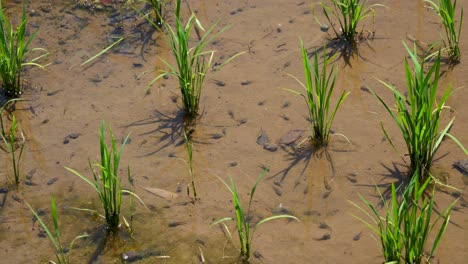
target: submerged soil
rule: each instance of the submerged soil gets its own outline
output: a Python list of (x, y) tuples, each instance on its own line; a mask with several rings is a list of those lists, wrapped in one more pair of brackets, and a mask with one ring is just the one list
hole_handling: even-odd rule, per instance
[[(392, 96), (378, 79), (395, 85), (403, 92), (405, 88), (404, 59), (406, 55), (402, 42), (411, 43), (408, 38), (430, 43), (439, 40), (443, 30), (435, 13), (425, 7), (424, 1), (383, 1), (387, 8), (376, 8), (375, 25), (369, 18), (363, 25), (364, 36), (375, 29), (375, 37), (362, 42), (358, 53), (346, 63), (342, 56), (335, 61), (338, 72), (335, 99), (342, 90), (351, 92), (336, 117), (329, 150), (314, 152), (305, 143), (295, 149), (283, 143), (297, 144), (308, 136), (307, 108), (302, 98), (281, 88), (302, 89), (288, 74), (304, 79), (298, 35), (302, 38), (309, 51), (322, 47), (333, 36), (321, 31), (311, 12), (311, 1), (294, 0), (192, 1), (191, 6), (205, 27), (219, 20), (219, 28), (232, 24), (209, 48), (216, 50), (215, 62), (220, 63), (238, 52), (248, 51), (218, 71), (211, 71), (206, 80), (201, 101), (203, 112), (194, 128), (194, 170), (199, 199), (194, 204), (185, 192), (190, 181), (183, 140), (183, 121), (175, 78), (162, 79), (146, 92), (145, 87), (163, 66), (161, 58), (172, 61), (165, 35), (152, 29), (134, 10), (120, 1), (102, 1), (103, 7), (88, 7), (94, 1), (30, 1), (28, 8), (30, 31), (39, 30), (32, 46), (46, 48), (50, 53), (47, 70), (27, 69), (24, 75), (27, 88), (15, 111), (26, 139), (25, 153), (21, 162), (21, 182), (17, 190), (5, 178), (11, 175), (10, 158), (2, 151), (0, 207), (0, 258), (11, 263), (44, 263), (53, 258), (55, 252), (25, 202), (42, 211), (42, 216), (51, 228), (50, 195), (56, 194), (63, 242), (67, 244), (77, 235), (87, 233), (91, 237), (77, 241), (70, 256), (72, 263), (121, 263), (121, 253), (134, 251), (142, 257), (138, 263), (201, 263), (201, 254), (207, 263), (235, 263), (237, 250), (221, 227), (209, 225), (216, 219), (234, 216), (230, 194), (220, 180), (232, 177), (246, 206), (250, 189), (264, 166), (270, 170), (258, 187), (252, 205), (253, 222), (275, 213), (291, 213), (301, 221), (276, 220), (261, 226), (255, 233), (253, 247), (257, 254), (252, 263), (383, 263), (379, 240), (371, 230), (353, 216), (367, 217), (349, 202), (361, 204), (358, 193), (377, 205), (379, 198), (374, 185), (388, 191), (391, 182), (405, 182), (408, 162), (400, 134), (383, 107), (367, 90), (372, 88), (388, 102), (394, 101)], [(121, 161), (121, 177), (125, 180), (126, 166), (130, 165), (136, 193), (143, 199), (149, 209), (137, 204), (131, 236), (125, 230), (112, 239), (105, 239), (104, 222), (92, 214), (70, 208), (87, 208), (99, 210), (97, 195), (85, 182), (68, 172), (64, 167), (75, 169), (88, 177), (92, 177), (87, 161), (99, 159), (98, 132), (102, 119), (110, 126), (119, 142), (131, 133)], [(467, 178), (451, 164), (467, 157), (451, 140), (445, 140), (436, 155), (432, 170), (457, 189), (440, 189), (435, 193), (438, 212), (458, 197), (448, 228), (432, 263), (466, 263), (468, 256), (466, 233), (468, 222), (466, 195)], [(440, 85), (442, 91), (451, 84), (454, 89), (444, 123), (451, 117), (457, 117), (451, 131), (466, 147), (468, 140), (468, 95), (463, 87), (468, 84), (467, 65), (468, 38), (461, 37), (462, 61), (451, 70), (445, 65)], [(109, 52), (84, 66), (79, 65), (122, 36), (125, 40)], [(178, 198), (165, 199), (148, 192), (143, 188), (159, 188), (178, 193)], [(7, 14), (18, 17), (21, 9), (19, 1), (3, 1)], [(398, 150), (394, 151), (380, 130), (382, 121)], [(128, 220), (130, 216), (126, 195), (122, 212)], [(270, 150), (257, 144), (269, 137)], [(228, 223), (231, 233), (235, 235), (234, 223)], [(315, 10), (321, 22), (326, 20)]]

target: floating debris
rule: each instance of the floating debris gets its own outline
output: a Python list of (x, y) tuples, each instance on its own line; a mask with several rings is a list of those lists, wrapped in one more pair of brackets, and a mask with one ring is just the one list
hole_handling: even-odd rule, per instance
[(145, 190), (157, 196), (167, 199), (174, 199), (178, 197), (178, 194), (176, 193), (161, 189), (157, 188), (147, 187), (141, 187)]

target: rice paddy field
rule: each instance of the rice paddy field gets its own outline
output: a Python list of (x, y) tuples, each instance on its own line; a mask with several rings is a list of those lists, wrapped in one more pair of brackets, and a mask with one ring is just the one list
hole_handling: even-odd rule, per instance
[[(376, 185), (388, 196), (390, 184), (407, 182), (409, 161), (405, 144), (397, 127), (387, 111), (370, 91), (374, 91), (393, 107), (394, 95), (379, 80), (393, 85), (404, 94), (406, 87), (404, 61), (408, 54), (402, 41), (412, 48), (414, 43), (423, 46), (440, 40), (445, 34), (438, 15), (422, 0), (368, 1), (385, 5), (374, 7), (375, 15), (364, 20), (358, 28), (362, 38), (356, 53), (349, 57), (340, 53), (340, 44), (329, 44), (334, 32), (319, 25), (327, 23), (316, 1), (290, 0), (222, 0), (190, 1), (190, 8), (206, 29), (219, 20), (215, 31), (233, 25), (207, 44), (207, 49), (214, 50), (213, 65), (219, 65), (236, 54), (244, 52), (219, 70), (215, 67), (207, 72), (200, 101), (200, 114), (189, 132), (192, 143), (193, 173), (198, 199), (194, 201), (184, 135), (184, 114), (177, 80), (173, 75), (160, 78), (147, 90), (147, 85), (167, 67), (163, 61), (174, 63), (167, 34), (156, 29), (140, 15), (151, 11), (142, 2), (117, 0), (27, 0), (28, 35), (39, 30), (31, 46), (45, 48), (50, 54), (43, 62), (47, 69), (24, 67), (23, 76), (24, 91), (13, 112), (26, 141), (20, 164), (20, 183), (16, 188), (12, 182), (12, 163), (7, 151), (0, 150), (0, 258), (2, 263), (47, 263), (55, 258), (55, 251), (44, 230), (28, 208), (29, 203), (49, 227), (53, 227), (50, 207), (51, 195), (55, 194), (62, 242), (67, 245), (78, 235), (87, 234), (88, 238), (76, 240), (69, 256), (72, 263), (238, 263), (238, 239), (231, 240), (222, 225), (210, 225), (218, 219), (235, 216), (231, 194), (221, 180), (233, 179), (244, 207), (248, 204), (250, 191), (262, 170), (269, 168), (256, 190), (251, 206), (250, 222), (255, 223), (270, 215), (289, 214), (301, 220), (279, 219), (261, 225), (254, 233), (251, 263), (384, 263), (379, 237), (356, 217), (369, 218), (349, 201), (364, 206), (358, 193), (377, 206), (380, 200)], [(97, 193), (88, 184), (64, 167), (72, 168), (91, 180), (92, 174), (87, 161), (99, 160), (99, 129), (103, 120), (111, 126), (118, 146), (129, 136), (120, 160), (120, 172), (123, 188), (132, 190), (144, 201), (145, 206), (133, 200), (133, 233), (122, 227), (114, 236), (106, 236), (105, 221), (93, 213), (73, 208), (102, 210)], [(289, 74), (303, 81), (304, 77), (299, 36), (310, 54), (327, 43), (329, 52), (338, 51), (333, 63), (337, 72), (335, 98), (344, 91), (351, 92), (336, 114), (327, 150), (313, 151), (308, 145), (310, 126), (307, 106), (302, 98), (285, 89), (303, 89)], [(435, 214), (440, 213), (456, 199), (448, 226), (431, 263), (468, 263), (467, 227), (468, 223), (466, 189), (468, 177), (455, 163), (468, 159), (466, 155), (451, 139), (443, 141), (434, 158), (430, 173), (450, 186), (438, 187), (435, 193)], [(456, 116), (451, 132), (463, 145), (468, 146), (468, 63), (467, 21), (463, 20), (460, 42), (461, 62), (452, 67), (442, 61), (438, 97), (451, 84), (453, 91), (441, 120), (442, 127)], [(2, 1), (5, 13), (16, 26), (21, 17), (21, 0)], [(130, 195), (123, 195), (121, 213), (128, 221), (131, 217)], [(167, 4), (164, 14), (169, 24), (174, 25), (175, 4)], [(190, 14), (187, 4), (182, 0), (181, 15), (185, 22)], [(123, 40), (95, 59), (82, 64), (121, 38)], [(396, 147), (395, 151), (382, 131), (381, 122)], [(236, 235), (235, 222), (225, 222), (232, 234)], [(127, 164), (130, 168), (133, 188), (127, 180)], [(458, 6), (467, 6), (468, 2), (459, 0)], [(429, 238), (429, 243), (435, 239), (434, 232)]]

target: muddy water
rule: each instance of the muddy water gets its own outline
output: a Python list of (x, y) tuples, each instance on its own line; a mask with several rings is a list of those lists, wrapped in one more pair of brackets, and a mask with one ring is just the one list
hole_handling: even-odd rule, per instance
[[(249, 189), (264, 166), (270, 167), (270, 171), (258, 188), (253, 205), (254, 220), (285, 209), (299, 218), (301, 222), (276, 221), (263, 225), (255, 234), (253, 246), (262, 256), (256, 263), (382, 263), (382, 256), (376, 235), (351, 215), (360, 213), (348, 201), (359, 202), (358, 193), (377, 203), (374, 183), (385, 187), (405, 176), (407, 160), (399, 133), (382, 107), (363, 87), (373, 88), (389, 102), (393, 97), (377, 80), (383, 80), (404, 89), (403, 61), (405, 54), (401, 41), (407, 41), (408, 35), (428, 43), (438, 40), (442, 29), (435, 14), (424, 7), (423, 1), (383, 1), (389, 8), (378, 8), (374, 26), (369, 19), (364, 28), (375, 29), (375, 39), (362, 43), (359, 55), (351, 58), (347, 66), (341, 58), (336, 63), (339, 72), (337, 91), (352, 91), (336, 118), (329, 152), (313, 154), (305, 144), (302, 151), (293, 152), (290, 148), (279, 148), (273, 153), (255, 143), (262, 130), (274, 143), (293, 129), (308, 129), (306, 106), (302, 99), (280, 88), (301, 89), (287, 73), (303, 78), (298, 37), (302, 37), (310, 51), (323, 45), (327, 40), (327, 34), (322, 32), (310, 12), (310, 3), (306, 1), (217, 1), (192, 1), (192, 7), (205, 25), (221, 19), (220, 26), (234, 25), (209, 47), (217, 50), (215, 61), (220, 62), (239, 51), (249, 51), (219, 71), (210, 73), (206, 81), (201, 102), (203, 113), (194, 131), (194, 169), (200, 200), (194, 205), (186, 194), (186, 186), (190, 181), (181, 134), (182, 122), (176, 81), (172, 78), (158, 82), (145, 94), (145, 86), (155, 74), (137, 75), (162, 65), (160, 57), (172, 60), (163, 34), (155, 32), (122, 3), (112, 3), (103, 11), (78, 8), (75, 1), (34, 1), (29, 4), (30, 28), (40, 28), (33, 46), (46, 48), (50, 53), (47, 70), (28, 69), (24, 75), (30, 85), (16, 111), (27, 140), (21, 168), (23, 177), (31, 171), (33, 186), (21, 183), (18, 190), (10, 190), (0, 212), (0, 258), (12, 263), (45, 263), (55, 254), (47, 238), (40, 237), (40, 227), (34, 222), (25, 201), (44, 211), (49, 224), (50, 195), (55, 193), (59, 205), (61, 232), (65, 243), (86, 232), (91, 238), (77, 242), (70, 257), (73, 263), (120, 263), (120, 253), (132, 251), (157, 253), (170, 258), (162, 258), (149, 254), (139, 263), (200, 263), (200, 250), (208, 263), (234, 263), (237, 250), (219, 227), (209, 225), (213, 220), (233, 215), (230, 195), (217, 177), (236, 180), (241, 197), (247, 201)], [(104, 239), (103, 222), (90, 214), (69, 209), (73, 207), (99, 209), (96, 194), (82, 181), (65, 170), (64, 165), (91, 177), (86, 161), (98, 159), (98, 129), (103, 119), (112, 126), (118, 141), (130, 133), (131, 142), (125, 147), (121, 166), (130, 165), (137, 192), (149, 207), (137, 206), (132, 237), (123, 232), (113, 240)], [(463, 197), (452, 214), (451, 222), (433, 263), (464, 263), (468, 258), (465, 240), (468, 223), (465, 198), (466, 177), (451, 166), (453, 162), (467, 157), (448, 139), (439, 150), (434, 166), (459, 192), (444, 190), (437, 192), (437, 202), (441, 209), (457, 196)], [(468, 140), (467, 94), (463, 88), (457, 90), (449, 102), (456, 120), (451, 132), (466, 145)], [(464, 87), (468, 81), (466, 60), (443, 75), (440, 86)], [(165, 200), (145, 191), (144, 187), (156, 187), (176, 192), (179, 185), (182, 190), (177, 199)], [(104, 56), (84, 66), (79, 65), (121, 36), (126, 40)], [(382, 120), (400, 151), (396, 153), (384, 139), (380, 127)], [(10, 173), (9, 159), (2, 153), (1, 187), (9, 186), (4, 176)], [(4, 5), (8, 14), (19, 14), (19, 1), (7, 1)], [(461, 38), (462, 56), (466, 57), (468, 38)], [(185, 223), (172, 228), (173, 221)], [(126, 206), (122, 212), (130, 217)]]

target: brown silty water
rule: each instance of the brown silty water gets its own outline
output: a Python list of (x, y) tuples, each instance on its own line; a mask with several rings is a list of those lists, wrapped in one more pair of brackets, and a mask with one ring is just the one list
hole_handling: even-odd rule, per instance
[[(135, 251), (143, 257), (138, 263), (200, 263), (202, 253), (206, 263), (235, 263), (237, 254), (237, 240), (232, 243), (220, 227), (209, 225), (216, 219), (234, 216), (230, 193), (218, 178), (233, 177), (245, 205), (251, 187), (265, 165), (271, 169), (258, 187), (252, 205), (253, 222), (277, 212), (288, 212), (299, 218), (301, 222), (277, 220), (263, 225), (256, 231), (252, 247), (256, 254), (252, 263), (383, 263), (380, 243), (376, 235), (353, 215), (365, 217), (350, 201), (360, 204), (359, 193), (376, 205), (379, 200), (375, 184), (387, 189), (390, 183), (406, 179), (408, 161), (401, 135), (381, 104), (367, 90), (372, 88), (388, 102), (393, 102), (393, 96), (378, 80), (396, 85), (402, 92), (405, 88), (403, 61), (406, 53), (401, 41), (419, 40), (428, 43), (439, 40), (443, 30), (435, 13), (422, 1), (381, 1), (386, 7), (375, 8), (375, 24), (370, 17), (363, 25), (365, 35), (375, 29), (375, 37), (361, 43), (358, 54), (351, 57), (347, 66), (342, 57), (335, 61), (338, 72), (335, 100), (342, 90), (351, 92), (336, 116), (327, 159), (325, 153), (313, 153), (306, 148), (300, 151), (278, 145), (278, 140), (287, 138), (292, 130), (305, 130), (296, 143), (309, 136), (306, 106), (302, 98), (284, 90), (301, 88), (287, 73), (304, 80), (298, 35), (302, 38), (309, 51), (322, 47), (331, 35), (323, 32), (311, 13), (311, 1), (252, 0), (248, 1), (192, 1), (191, 6), (203, 24), (208, 25), (220, 20), (219, 29), (232, 23), (231, 27), (207, 47), (216, 50), (215, 61), (220, 63), (238, 52), (247, 51), (218, 71), (210, 71), (204, 84), (201, 105), (203, 111), (194, 130), (194, 174), (200, 200), (193, 204), (185, 192), (190, 180), (183, 141), (181, 106), (176, 80), (172, 77), (158, 81), (147, 93), (145, 87), (157, 73), (151, 70), (164, 68), (161, 57), (173, 63), (165, 35), (152, 29), (129, 5), (115, 1), (101, 1), (106, 4), (103, 10), (89, 8), (74, 1), (51, 1), (28, 2), (29, 30), (40, 29), (32, 47), (43, 47), (49, 51), (47, 70), (27, 69), (24, 75), (28, 87), (14, 111), (26, 138), (25, 153), (21, 161), (21, 182), (17, 190), (10, 187), (11, 166), (9, 156), (2, 151), (1, 187), (10, 189), (0, 196), (0, 258), (2, 263), (45, 263), (54, 257), (54, 250), (25, 203), (44, 211), (42, 218), (51, 226), (50, 195), (56, 194), (63, 242), (67, 244), (77, 235), (87, 233), (91, 237), (77, 241), (70, 255), (71, 263), (121, 263), (121, 253)], [(113, 239), (104, 239), (104, 221), (86, 212), (70, 209), (74, 207), (100, 210), (97, 194), (84, 182), (63, 167), (73, 168), (88, 177), (92, 177), (87, 161), (99, 159), (98, 130), (103, 119), (111, 126), (119, 143), (130, 132), (130, 141), (125, 147), (121, 162), (121, 177), (125, 179), (126, 165), (130, 165), (136, 192), (149, 207), (136, 206), (132, 236), (123, 231)], [(444, 176), (455, 189), (441, 189), (436, 192), (437, 210), (441, 210), (456, 198), (460, 198), (452, 214), (449, 226), (432, 263), (466, 263), (468, 257), (465, 231), (468, 226), (465, 193), (467, 178), (452, 166), (453, 162), (467, 158), (452, 140), (445, 140), (435, 156), (434, 173)], [(464, 88), (468, 83), (466, 57), (468, 38), (461, 37), (462, 61), (451, 70), (445, 66), (440, 85), (441, 91), (450, 84), (456, 89), (448, 104), (451, 108), (443, 122), (447, 123), (449, 117), (457, 116), (451, 133), (467, 146), (468, 138), (467, 94)], [(3, 5), (8, 16), (20, 17), (20, 1), (6, 1)], [(122, 36), (126, 39), (103, 55), (82, 67), (81, 64)], [(177, 193), (177, 198), (165, 199), (147, 192), (144, 188), (159, 188)], [(278, 149), (270, 152), (255, 142), (263, 132)], [(380, 130), (382, 121), (398, 150), (394, 151)], [(129, 219), (128, 196), (124, 196), (122, 214)], [(316, 15), (323, 24), (325, 20), (317, 8)], [(235, 236), (234, 221), (227, 226)], [(183, 13), (186, 18), (187, 8), (184, 2)], [(170, 24), (175, 19), (168, 13)]]

